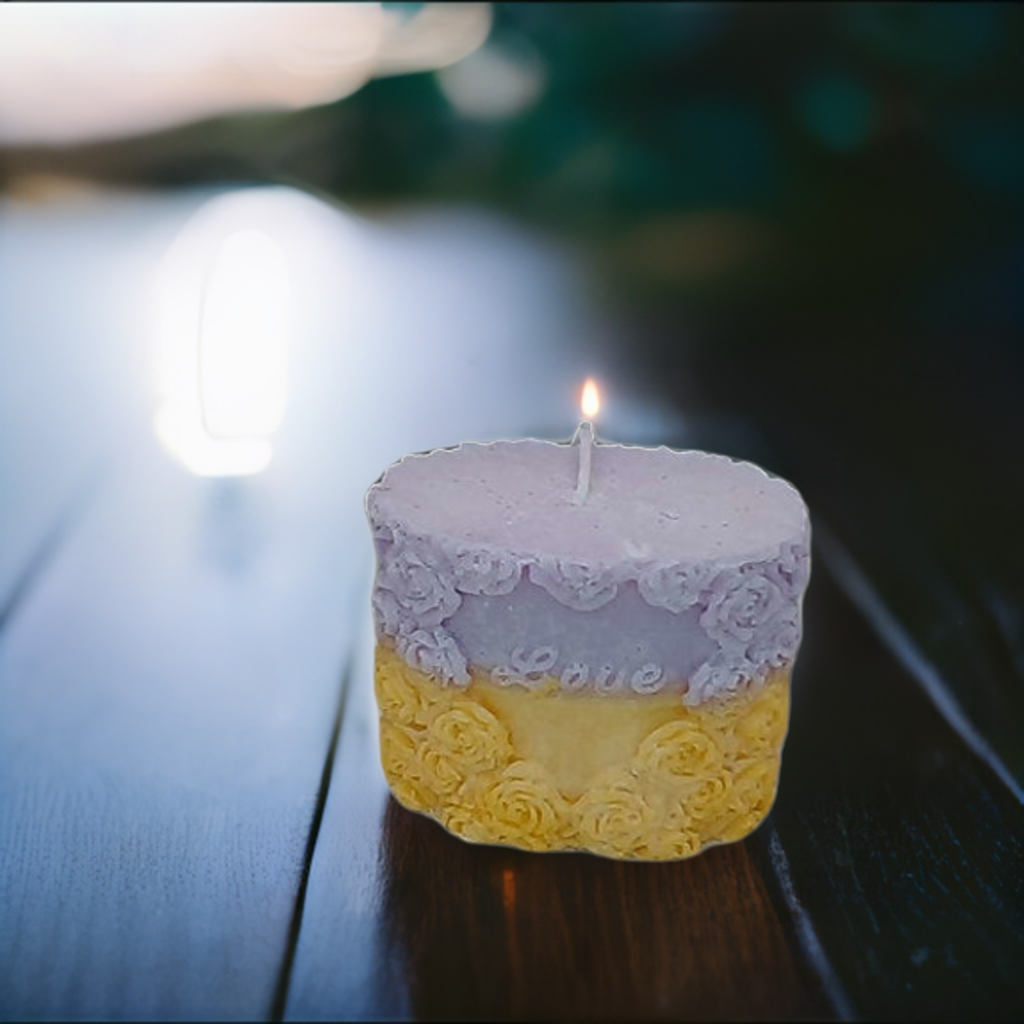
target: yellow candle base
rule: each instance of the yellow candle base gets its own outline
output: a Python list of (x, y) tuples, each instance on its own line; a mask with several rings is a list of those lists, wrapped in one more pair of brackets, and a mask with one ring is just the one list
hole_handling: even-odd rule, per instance
[(776, 670), (761, 688), (694, 707), (683, 706), (678, 692), (615, 696), (566, 691), (552, 678), (532, 688), (499, 686), (475, 671), (467, 688), (446, 686), (407, 665), (390, 647), (380, 644), (376, 652), (375, 685), (380, 715), (382, 765), (393, 794), (406, 808), (430, 815), (463, 840), (543, 851), (577, 850), (620, 859), (669, 860), (692, 856), (711, 845), (743, 839), (765, 818), (774, 800), (789, 711), (789, 668)]

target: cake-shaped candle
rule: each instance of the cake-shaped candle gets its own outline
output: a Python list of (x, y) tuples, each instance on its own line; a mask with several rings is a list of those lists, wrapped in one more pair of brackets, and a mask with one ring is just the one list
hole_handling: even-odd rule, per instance
[(805, 507), (794, 487), (751, 464), (701, 452), (594, 444), (587, 423), (573, 445), (531, 440), (473, 444), (406, 457), (388, 469), (368, 494), (367, 507), (378, 558), (373, 598), (377, 636), (375, 683), (380, 714), (382, 763), (393, 794), (405, 807), (430, 815), (463, 839), (543, 851), (582, 850), (617, 858), (661, 860), (691, 856), (709, 845), (742, 839), (763, 820), (774, 799), (789, 707), (789, 676), (801, 633), (801, 600), (809, 576), (809, 525)]

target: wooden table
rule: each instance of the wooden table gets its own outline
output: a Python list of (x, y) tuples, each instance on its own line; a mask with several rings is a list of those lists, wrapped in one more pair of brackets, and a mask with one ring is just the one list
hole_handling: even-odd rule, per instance
[[(368, 597), (371, 556), (360, 500), (366, 487), (392, 458), (465, 438), (570, 432), (574, 389), (590, 367), (577, 273), (567, 258), (485, 217), (426, 213), (376, 227), (327, 210), (313, 242), (290, 249), (298, 322), (292, 348), (292, 404), (267, 473), (237, 480), (199, 479), (180, 466), (154, 440), (146, 294), (161, 255), (206, 195), (0, 206), (0, 1016), (9, 1019), (295, 1019), (424, 1017), (749, 1018), (1021, 1016), (1024, 951), (1024, 809), (1013, 763), (922, 647), (920, 625), (904, 616), (811, 502), (818, 541), (780, 794), (769, 820), (748, 840), (678, 864), (644, 865), (467, 846), (390, 801), (378, 764)], [(744, 453), (764, 440), (755, 422), (711, 421), (667, 428), (662, 440)], [(627, 441), (642, 428), (624, 415), (617, 435)]]

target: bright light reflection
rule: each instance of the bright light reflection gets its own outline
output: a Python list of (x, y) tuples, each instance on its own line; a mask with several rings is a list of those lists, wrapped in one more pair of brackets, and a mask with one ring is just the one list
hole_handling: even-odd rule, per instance
[(272, 458), (271, 436), (283, 422), (288, 394), (289, 258), (273, 234), (294, 235), (309, 213), (310, 198), (287, 189), (266, 189), (220, 196), (199, 210), (172, 245), (160, 273), (157, 292), (157, 321), (160, 332), (159, 386), (163, 402), (156, 417), (156, 432), (167, 449), (196, 474), (207, 476), (247, 475), (264, 470)]
[(288, 269), (281, 246), (263, 232), (251, 230), (233, 233), (222, 244), (207, 283), (202, 312), (199, 355), (199, 393), (204, 425), (209, 434), (220, 437), (243, 437), (247, 435), (270, 435), (283, 420), (287, 397)]
[(600, 409), (600, 399), (598, 387), (593, 380), (588, 378), (583, 387), (581, 397), (581, 409), (584, 420), (593, 420), (597, 415)]

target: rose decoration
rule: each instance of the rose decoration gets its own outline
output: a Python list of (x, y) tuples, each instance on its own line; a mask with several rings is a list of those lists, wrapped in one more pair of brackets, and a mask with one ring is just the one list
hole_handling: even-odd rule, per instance
[(568, 805), (552, 783), (546, 771), (537, 762), (517, 761), (501, 770), (472, 781), (464, 789), (467, 802), (474, 804), (480, 817), (480, 829), (463, 823), (462, 827), (486, 836), (486, 842), (510, 842), (532, 850), (548, 850), (565, 847), (567, 838)]
[(734, 693), (759, 675), (759, 666), (744, 657), (733, 660), (727, 659), (720, 655), (702, 665), (691, 677), (688, 690), (684, 696), (684, 703), (690, 706), (700, 705), (712, 696), (721, 696)]
[(537, 563), (530, 566), (529, 573), (531, 581), (546, 590), (555, 599), (569, 607), (583, 611), (595, 610), (613, 600), (618, 591), (618, 579), (613, 571), (601, 568), (594, 568), (585, 564), (568, 560), (557, 560), (547, 563)]
[(446, 752), (431, 745), (428, 739), (420, 748), (420, 760), (424, 769), (424, 780), (437, 795), (446, 796), (454, 793), (465, 780), (464, 774)]
[(426, 726), (437, 706), (446, 704), (448, 692), (435, 686), (433, 694), (411, 673), (403, 662), (394, 656), (385, 658), (378, 656), (375, 669), (375, 693), (381, 714), (403, 725)]
[(381, 723), (380, 736), (381, 754), (382, 762), (386, 771), (399, 772), (410, 762), (416, 758), (417, 746), (416, 740), (408, 730), (384, 718)]
[(466, 660), (453, 637), (443, 627), (430, 630), (416, 630), (406, 633), (400, 633), (396, 639), (397, 650), (409, 665), (439, 679), (452, 682), (460, 686), (467, 686), (471, 680)]
[(656, 811), (640, 791), (637, 778), (628, 770), (610, 770), (597, 779), (575, 805), (579, 832), (591, 850), (612, 857), (634, 856), (641, 853), (646, 843), (650, 841), (649, 833), (656, 820)]
[(773, 754), (778, 751), (784, 740), (788, 724), (788, 703), (783, 683), (775, 683), (764, 687), (752, 701), (743, 717), (737, 722), (736, 731), (738, 737), (745, 748), (755, 755)]
[(638, 771), (658, 773), (676, 777), (702, 777), (717, 771), (723, 760), (723, 752), (713, 736), (701, 730), (695, 721), (688, 719), (677, 719), (657, 728), (642, 741), (633, 762)]
[(743, 839), (756, 829), (763, 819), (763, 817), (752, 812), (747, 811), (724, 818), (716, 827), (711, 837), (711, 841), (722, 842), (733, 842)]
[(645, 858), (655, 860), (666, 860), (679, 859), (691, 856), (699, 851), (704, 843), (697, 832), (689, 829), (664, 829), (655, 831), (638, 850)]
[(759, 629), (786, 608), (788, 603), (777, 581), (754, 570), (759, 567), (751, 567), (749, 571), (736, 572), (729, 569), (718, 576), (711, 588), (707, 607), (700, 617), (701, 624), (710, 638), (725, 642), (739, 642), (745, 646), (753, 640)]
[[(388, 550), (382, 557), (377, 573), (375, 605), (388, 633), (394, 631), (386, 625), (397, 617), (406, 627), (429, 628), (438, 626), (458, 609), (461, 599), (449, 580), (416, 545), (407, 541)], [(382, 591), (392, 596), (384, 597)]]
[(746, 711), (749, 706), (749, 699), (737, 695), (738, 699), (712, 700), (704, 704), (698, 709), (691, 710), (691, 714), (699, 714), (703, 729), (716, 735), (721, 740), (727, 740), (735, 728), (735, 724)]
[(779, 757), (767, 757), (746, 766), (737, 774), (733, 784), (732, 800), (761, 817), (767, 814), (774, 800), (777, 785), (779, 769)]
[(748, 647), (747, 656), (756, 665), (768, 665), (778, 668), (792, 661), (795, 656), (801, 635), (798, 607), (790, 605), (778, 615), (764, 623)]
[(455, 767), (465, 775), (498, 767), (508, 762), (513, 755), (510, 735), (503, 723), (486, 708), (472, 700), (459, 699), (432, 721), (428, 734), (431, 747), (444, 753)]
[(518, 584), (521, 574), (521, 563), (510, 555), (481, 548), (459, 550), (452, 559), (455, 588), (463, 594), (498, 596), (509, 594)]
[(498, 841), (488, 830), (488, 825), (480, 813), (475, 802), (466, 802), (467, 798), (466, 793), (460, 793), (455, 802), (448, 804), (441, 809), (440, 818), (443, 825), (452, 833), (468, 841), (478, 843), (493, 843)]
[(408, 614), (392, 591), (375, 587), (371, 601), (377, 633), (392, 636), (396, 635), (406, 621)]
[(728, 842), (743, 838), (761, 823), (770, 809), (775, 797), (779, 763), (777, 758), (765, 758), (746, 766), (736, 775), (721, 818), (713, 829), (715, 838)]
[(638, 578), (638, 587), (641, 594), (650, 605), (664, 608), (677, 614), (697, 604), (705, 587), (710, 585), (716, 571), (713, 567), (696, 565), (691, 566), (673, 565), (649, 570)]
[(733, 776), (727, 771), (723, 771), (718, 774), (706, 777), (688, 794), (681, 808), (688, 820), (703, 827), (707, 823), (715, 820), (728, 810), (730, 797), (733, 786)]
[(380, 725), (381, 763), (389, 786), (399, 802), (411, 810), (420, 811), (430, 811), (437, 805), (437, 797), (429, 781), (428, 775), (419, 760), (416, 740), (408, 730), (386, 719), (382, 719)]
[(798, 598), (803, 592), (809, 582), (810, 572), (810, 553), (805, 543), (792, 543), (783, 546), (780, 556), (780, 561), (773, 566), (772, 571), (775, 576), (780, 579), (784, 591), (793, 598)]

